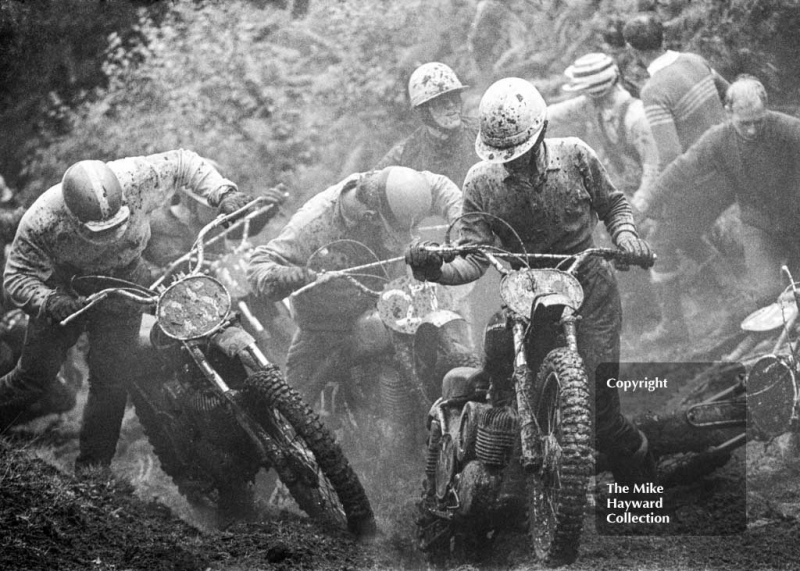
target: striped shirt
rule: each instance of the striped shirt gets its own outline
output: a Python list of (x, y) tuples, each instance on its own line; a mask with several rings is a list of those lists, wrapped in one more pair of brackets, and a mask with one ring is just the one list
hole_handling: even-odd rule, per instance
[(652, 75), (642, 89), (641, 98), (645, 107), (645, 112), (659, 151), (659, 163), (662, 170), (687, 149), (710, 127), (724, 121), (725, 116), (720, 96), (728, 88), (728, 83), (700, 56), (688, 53), (678, 53), (669, 51), (652, 63), (648, 70)]

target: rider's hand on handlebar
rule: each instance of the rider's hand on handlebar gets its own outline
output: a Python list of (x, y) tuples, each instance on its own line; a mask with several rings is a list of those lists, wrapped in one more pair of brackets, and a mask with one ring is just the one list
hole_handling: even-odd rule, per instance
[[(287, 188), (285, 184), (281, 183), (274, 187), (270, 188), (263, 192), (260, 196), (264, 201), (261, 206), (272, 206), (272, 208), (260, 208), (260, 213), (250, 218), (249, 229), (249, 235), (257, 235), (278, 212), (278, 207), (285, 201), (288, 196)], [(228, 235), (235, 240), (241, 237), (242, 230), (234, 230)], [(251, 201), (256, 197), (250, 197)]]
[(233, 213), (242, 208), (254, 200), (256, 198), (248, 194), (237, 191), (232, 191), (225, 194), (219, 204), (218, 209), (221, 214), (228, 215)]
[(312, 270), (302, 267), (292, 266), (288, 266), (277, 269), (274, 279), (282, 291), (288, 294), (299, 289), (308, 284), (316, 280), (317, 274)]
[(65, 293), (57, 291), (51, 294), (46, 301), (44, 310), (44, 314), (52, 323), (60, 322), (84, 307), (87, 303), (86, 297), (74, 297)]
[[(618, 248), (630, 254), (636, 258), (643, 261), (642, 267), (646, 269), (653, 266), (655, 258), (647, 242), (632, 232), (628, 231), (623, 231), (617, 237), (615, 241)], [(618, 270), (625, 271), (629, 270), (629, 265), (620, 261), (615, 261), (615, 266)]]
[(409, 245), (405, 253), (405, 261), (412, 269), (414, 278), (420, 281), (426, 281), (437, 282), (442, 276), (442, 272), (441, 267), (446, 260), (440, 252), (432, 251), (432, 247), (438, 247), (437, 243), (430, 241), (424, 241), (416, 240)]

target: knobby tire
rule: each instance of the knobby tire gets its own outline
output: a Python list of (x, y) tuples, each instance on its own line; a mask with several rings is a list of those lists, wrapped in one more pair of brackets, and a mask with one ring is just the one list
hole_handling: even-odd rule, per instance
[[(291, 459), (285, 466), (274, 466), (280, 477), (302, 509), (311, 516), (335, 522), (342, 519), (340, 510), (344, 511), (347, 529), (359, 536), (371, 534), (376, 528), (373, 512), (363, 487), (332, 435), (298, 393), (288, 385), (277, 367), (270, 367), (252, 374), (245, 382), (244, 389), (247, 410), (284, 450)], [(315, 477), (310, 479), (294, 472), (291, 464), (305, 466), (315, 471)]]
[(572, 563), (576, 559), (582, 528), (588, 481), (593, 471), (591, 409), (588, 380), (582, 360), (577, 353), (566, 348), (558, 348), (549, 353), (540, 367), (533, 390), (533, 410), (541, 430), (543, 465), (529, 477), (528, 486), (529, 529), (537, 557), (550, 567)]

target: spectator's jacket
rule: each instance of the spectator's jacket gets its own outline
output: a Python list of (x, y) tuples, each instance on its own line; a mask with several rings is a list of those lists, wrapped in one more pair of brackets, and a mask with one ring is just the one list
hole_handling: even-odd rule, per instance
[(660, 165), (662, 170), (697, 140), (709, 128), (724, 121), (725, 117), (722, 102), (728, 83), (699, 55), (668, 51), (647, 67), (651, 77), (642, 88), (641, 95), (647, 117), (658, 149)]
[(390, 166), (403, 166), (419, 171), (428, 171), (446, 176), (461, 189), (468, 170), (480, 160), (475, 151), (475, 143), (479, 129), (477, 120), (463, 116), (460, 131), (447, 139), (438, 139), (431, 135), (427, 127), (421, 126), (407, 138), (393, 147), (375, 166), (375, 171)]
[[(482, 161), (471, 168), (464, 186), (462, 237), (471, 243), (492, 244), (497, 236), (505, 249), (514, 252), (569, 254), (579, 252), (593, 245), (592, 232), (600, 218), (614, 240), (622, 230), (636, 233), (630, 206), (622, 192), (615, 188), (593, 150), (579, 138), (547, 138), (529, 171), (523, 174), (511, 174), (504, 165)], [(475, 281), (485, 270), (489, 263), (477, 256), (466, 256), (444, 266), (441, 284), (459, 284)], [(487, 213), (492, 216), (469, 215), (472, 213)]]
[(193, 151), (175, 150), (154, 155), (121, 159), (107, 163), (121, 184), (125, 202), (131, 211), (127, 225), (120, 229), (120, 235), (113, 241), (92, 241), (64, 204), (60, 183), (43, 193), (23, 216), (10, 251), (4, 275), (4, 287), (13, 302), (31, 315), (39, 315), (47, 298), (57, 287), (67, 287), (72, 276), (87, 274), (120, 275), (137, 262), (150, 237), (149, 214), (170, 199), (175, 189), (185, 185), (198, 194), (206, 197), (211, 205), (217, 205), (224, 193), (237, 188), (234, 183), (224, 178)]
[[(771, 234), (796, 236), (800, 230), (800, 119), (768, 110), (758, 141), (748, 142), (738, 136), (730, 121), (713, 127), (664, 171), (654, 189), (650, 209), (657, 209), (664, 205), (669, 209), (675, 203), (684, 203), (692, 200), (699, 181), (710, 178), (723, 179), (723, 184), (713, 185), (728, 191), (715, 198), (715, 206), (721, 212), (734, 200), (739, 201), (741, 222), (761, 229)], [(681, 204), (680, 209), (690, 210), (692, 205)]]
[(602, 106), (598, 101), (586, 95), (582, 95), (548, 106), (548, 133), (555, 137), (566, 135), (575, 136), (587, 141), (598, 154), (615, 185), (630, 198), (636, 192), (648, 192), (658, 175), (659, 167), (658, 149), (647, 119), (642, 102), (620, 87), (615, 87), (613, 92), (604, 98)]
[[(286, 296), (278, 277), (279, 269), (286, 266), (308, 267), (316, 271), (346, 268), (402, 255), (405, 247), (412, 238), (409, 232), (389, 236), (383, 229), (376, 229), (346, 218), (341, 206), (340, 196), (344, 190), (353, 188), (363, 173), (356, 173), (313, 197), (297, 211), (277, 237), (266, 244), (256, 248), (250, 260), (248, 278), (255, 290), (274, 301)], [(326, 283), (314, 286), (292, 298), (295, 322), (303, 330), (346, 330), (351, 329), (353, 320), (375, 303), (375, 299), (365, 294), (343, 278), (335, 278)], [(461, 214), (461, 193), (454, 183), (444, 176), (422, 171), (432, 187), (433, 197), (430, 215), (453, 221)], [(358, 273), (379, 276), (375, 279), (359, 279), (371, 289), (379, 289), (386, 278), (391, 279), (404, 275), (405, 267), (401, 262), (388, 267), (376, 267)]]

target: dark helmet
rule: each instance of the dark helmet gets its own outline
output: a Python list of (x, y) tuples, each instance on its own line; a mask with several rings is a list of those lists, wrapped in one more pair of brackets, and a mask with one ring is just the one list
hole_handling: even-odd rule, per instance
[(91, 232), (103, 232), (121, 227), (129, 219), (130, 213), (128, 206), (124, 204), (121, 184), (114, 173), (104, 162), (96, 160), (85, 160), (74, 164), (65, 173), (62, 182), (63, 200), (68, 210)]

